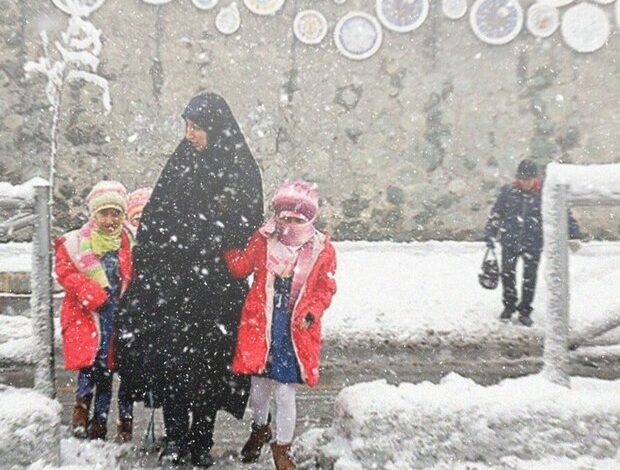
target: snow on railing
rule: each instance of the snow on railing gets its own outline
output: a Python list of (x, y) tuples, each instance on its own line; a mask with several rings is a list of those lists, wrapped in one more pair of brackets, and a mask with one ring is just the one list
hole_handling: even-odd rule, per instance
[[(8, 220), (0, 223), (0, 236), (10, 236), (16, 231), (30, 225), (34, 226), (33, 239), (31, 281), (31, 307), (33, 323), (33, 332), (35, 340), (35, 350), (37, 356), (35, 374), (35, 389), (51, 398), (55, 398), (54, 341), (52, 297), (51, 250), (50, 211), (49, 207), (50, 199), (50, 184), (42, 178), (33, 178), (25, 184), (14, 186), (9, 183), (0, 182), (0, 206), (4, 209), (21, 211)], [(30, 209), (32, 213), (22, 212)]]
[[(551, 163), (547, 166), (542, 205), (543, 215), (544, 251), (546, 269), (545, 276), (548, 286), (547, 312), (544, 354), (544, 375), (553, 382), (570, 388), (569, 351), (570, 344), (569, 331), (569, 303), (570, 295), (568, 262), (568, 207), (573, 206), (597, 206), (620, 205), (620, 164), (592, 165), (586, 166)], [(601, 334), (618, 323), (612, 319), (606, 319), (600, 327), (591, 330), (591, 334)], [(609, 312), (615, 317), (619, 312)], [(584, 341), (581, 336), (578, 341)]]

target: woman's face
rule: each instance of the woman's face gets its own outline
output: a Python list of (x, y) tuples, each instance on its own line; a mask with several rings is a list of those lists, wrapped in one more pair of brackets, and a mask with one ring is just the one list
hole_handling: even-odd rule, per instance
[(281, 224), (286, 225), (297, 225), (304, 224), (306, 221), (300, 218), (287, 216), (278, 216), (278, 220)]
[(97, 227), (100, 230), (107, 233), (111, 233), (115, 232), (118, 228), (124, 221), (124, 214), (121, 210), (113, 208), (107, 208), (97, 211), (94, 215), (94, 220)]
[(206, 131), (200, 128), (197, 124), (190, 120), (186, 118), (186, 126), (185, 137), (187, 138), (197, 151), (202, 151), (206, 149), (208, 141)]

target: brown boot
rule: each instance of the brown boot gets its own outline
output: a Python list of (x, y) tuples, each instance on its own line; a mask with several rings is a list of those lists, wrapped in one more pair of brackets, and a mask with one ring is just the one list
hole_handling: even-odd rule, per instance
[(100, 421), (94, 418), (90, 421), (89, 430), (89, 439), (94, 440), (100, 439), (105, 440), (107, 433), (107, 423), (104, 421)]
[(72, 415), (72, 431), (75, 438), (84, 439), (87, 437), (87, 430), (89, 411), (92, 396), (85, 396), (87, 397), (77, 398), (75, 403)]
[(251, 434), (241, 450), (241, 460), (245, 463), (252, 463), (257, 461), (261, 453), (262, 447), (270, 441), (272, 436), (272, 432), (269, 424), (259, 426), (252, 422)]
[(132, 419), (121, 419), (117, 426), (117, 434), (115, 439), (117, 443), (122, 444), (126, 443), (132, 440)]
[(295, 464), (292, 459), (290, 455), (290, 450), (291, 444), (286, 444), (280, 445), (276, 443), (272, 443), (271, 447), (276, 470), (295, 470), (296, 468)]

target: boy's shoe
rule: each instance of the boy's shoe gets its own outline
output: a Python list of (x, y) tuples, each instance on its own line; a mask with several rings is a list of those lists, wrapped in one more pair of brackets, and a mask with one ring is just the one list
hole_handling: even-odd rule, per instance
[(86, 396), (88, 397), (77, 398), (72, 413), (72, 432), (74, 437), (81, 439), (86, 439), (88, 436), (87, 430), (89, 410), (92, 396)]
[(192, 452), (192, 465), (202, 468), (208, 468), (214, 465), (214, 461), (210, 454), (210, 452), (206, 450), (201, 451), (196, 453)]
[(500, 320), (503, 321), (509, 321), (516, 310), (515, 308), (507, 307), (506, 306), (500, 315)]
[(252, 422), (251, 434), (241, 451), (241, 461), (245, 463), (252, 463), (257, 461), (261, 454), (262, 447), (270, 441), (272, 437), (272, 432), (269, 424), (259, 426)]
[(534, 322), (533, 321), (530, 317), (529, 315), (519, 315), (518, 320), (523, 326), (530, 327), (532, 326)]
[(159, 460), (163, 463), (181, 464), (185, 462), (188, 453), (187, 449), (181, 446), (179, 442), (171, 440), (167, 440), (164, 445), (162, 452), (160, 453)]
[(117, 443), (122, 444), (126, 443), (132, 440), (132, 418), (128, 419), (121, 419), (117, 426), (117, 434), (115, 439)]
[(93, 418), (90, 423), (88, 431), (88, 435), (89, 439), (94, 440), (105, 440), (107, 433), (107, 421), (101, 421), (95, 418)]

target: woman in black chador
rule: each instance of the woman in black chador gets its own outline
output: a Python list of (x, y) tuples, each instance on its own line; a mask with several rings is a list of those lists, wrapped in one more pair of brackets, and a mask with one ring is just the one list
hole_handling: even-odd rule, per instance
[(122, 379), (137, 399), (153, 406), (163, 406), (166, 441), (161, 457), (174, 463), (184, 462), (190, 452), (193, 464), (205, 467), (212, 465), (210, 454), (216, 411), (223, 409), (241, 419), (247, 402), (249, 386), (247, 378), (231, 375), (230, 366), (242, 304), (247, 292), (247, 284), (230, 277), (222, 255), (229, 248), (244, 246), (263, 219), (263, 201), (260, 171), (226, 102), (216, 94), (204, 93), (192, 99), (182, 115), (186, 123), (186, 135), (164, 168), (143, 214), (134, 250), (134, 281), (124, 300), (124, 306), (117, 321), (119, 366)]

